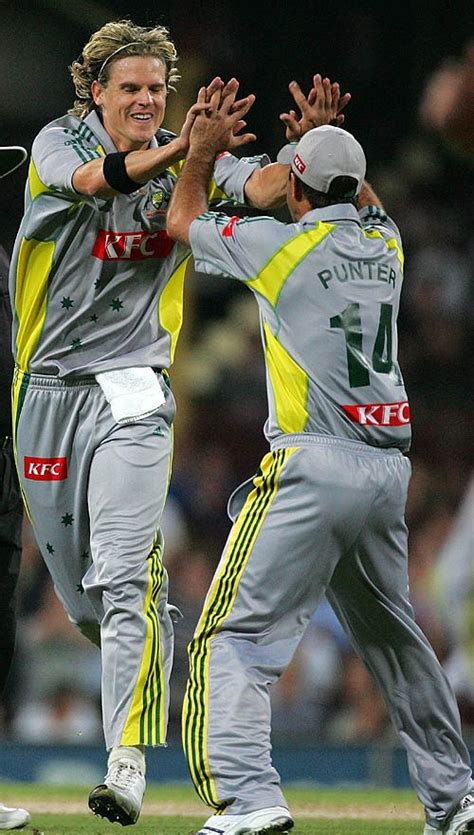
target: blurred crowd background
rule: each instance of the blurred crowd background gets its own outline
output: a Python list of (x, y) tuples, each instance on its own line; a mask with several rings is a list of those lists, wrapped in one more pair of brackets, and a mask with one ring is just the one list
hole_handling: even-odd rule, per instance
[[(411, 455), (413, 474), (407, 511), (410, 533), (410, 586), (415, 613), (456, 688), (468, 743), (474, 745), (474, 237), (474, 106), (464, 134), (459, 129), (454, 140), (440, 129), (443, 95), (450, 93), (459, 64), (444, 65), (451, 81), (439, 72), (444, 59), (460, 60), (473, 33), (465, 27), (472, 18), (472, 1), (414, 0), (391, 7), (346, 0), (330, 10), (327, 3), (214, 2), (144, 3), (136, 10), (126, 2), (83, 0), (37, 0), (33, 3), (1, 2), (0, 101), (0, 144), (23, 144), (29, 149), (39, 127), (67, 110), (74, 98), (67, 68), (93, 30), (109, 19), (131, 16), (138, 24), (167, 24), (179, 51), (182, 78), (177, 94), (171, 93), (165, 127), (178, 130), (200, 84), (216, 75), (239, 77), (243, 92), (256, 92), (257, 101), (247, 121), (259, 138), (247, 153), (269, 152), (273, 159), (285, 138), (278, 115), (292, 105), (286, 84), (295, 77), (307, 92), (314, 72), (329, 76), (353, 94), (345, 125), (363, 143), (369, 163), (368, 175), (405, 240), (406, 274), (400, 322), (400, 361), (412, 406), (414, 437)], [(186, 288), (185, 322), (172, 377), (178, 405), (174, 472), (164, 522), (166, 563), (171, 579), (170, 599), (185, 615), (177, 625), (170, 738), (178, 740), (181, 699), (187, 670), (186, 649), (230, 525), (225, 502), (238, 483), (254, 473), (267, 446), (261, 431), (267, 411), (256, 305), (249, 292), (229, 281), (194, 275)], [(0, 712), (0, 733), (6, 739), (34, 742), (101, 742), (99, 656), (68, 622), (55, 595), (27, 523), (19, 595), (20, 623), (16, 661)], [(319, 607), (289, 670), (274, 691), (274, 741), (286, 742), (389, 743), (394, 739), (383, 702), (351, 648), (328, 603)], [(2, 183), (0, 241), (10, 251), (21, 214), (26, 165)]]

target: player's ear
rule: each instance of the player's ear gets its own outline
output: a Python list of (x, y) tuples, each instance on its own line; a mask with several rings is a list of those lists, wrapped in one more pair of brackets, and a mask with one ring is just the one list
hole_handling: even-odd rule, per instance
[(93, 80), (91, 87), (91, 92), (94, 103), (98, 106), (102, 103), (102, 85), (97, 80)]
[(290, 193), (295, 200), (300, 201), (302, 198), (302, 193), (300, 180), (296, 176), (290, 169), (289, 176), (289, 185)]

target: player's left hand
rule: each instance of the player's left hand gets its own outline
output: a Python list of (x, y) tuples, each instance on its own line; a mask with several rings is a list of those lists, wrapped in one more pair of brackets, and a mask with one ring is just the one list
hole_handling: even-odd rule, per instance
[(213, 94), (223, 89), (224, 83), (220, 77), (215, 77), (206, 88), (206, 95), (204, 96), (200, 92), (196, 101), (189, 109), (179, 135), (176, 141), (180, 147), (181, 157), (184, 158), (189, 148), (191, 130), (196, 119), (199, 114), (210, 109), (210, 100)]
[(287, 141), (298, 141), (307, 131), (325, 124), (333, 124), (339, 126), (343, 124), (345, 117), (342, 111), (352, 98), (350, 93), (341, 94), (338, 82), (331, 82), (329, 78), (324, 78), (318, 73), (313, 76), (313, 86), (306, 98), (297, 81), (290, 82), (289, 89), (300, 112), (299, 118), (295, 110), (280, 114), (280, 120), (285, 124)]

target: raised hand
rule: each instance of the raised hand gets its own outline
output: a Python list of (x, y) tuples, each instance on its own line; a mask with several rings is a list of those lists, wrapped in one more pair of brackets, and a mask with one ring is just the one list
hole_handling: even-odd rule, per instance
[(300, 112), (299, 118), (296, 111), (292, 109), (288, 112), (280, 114), (280, 120), (286, 125), (286, 140), (291, 141), (297, 141), (310, 129), (327, 124), (334, 124), (339, 126), (343, 124), (345, 117), (342, 111), (351, 99), (351, 93), (346, 93), (341, 96), (339, 83), (330, 81), (329, 77), (322, 78), (319, 73), (313, 76), (313, 86), (306, 97), (296, 81), (290, 82), (289, 89)]
[(190, 144), (192, 148), (207, 149), (214, 154), (224, 150), (231, 150), (256, 138), (252, 133), (239, 133), (246, 125), (244, 118), (254, 103), (256, 97), (252, 94), (236, 101), (236, 97), (239, 87), (239, 82), (234, 78), (224, 84), (214, 84), (214, 89), (202, 87), (199, 92), (196, 104), (198, 112), (194, 118), (190, 133)]
[(210, 102), (211, 96), (222, 89), (224, 85), (223, 81), (219, 77), (215, 77), (205, 89), (207, 93), (203, 96), (201, 93), (202, 89), (199, 91), (199, 95), (195, 103), (191, 106), (187, 112), (186, 117), (180, 132), (179, 139), (183, 152), (183, 156), (185, 156), (189, 148), (190, 135), (192, 127), (196, 118), (200, 113), (204, 112), (210, 108)]

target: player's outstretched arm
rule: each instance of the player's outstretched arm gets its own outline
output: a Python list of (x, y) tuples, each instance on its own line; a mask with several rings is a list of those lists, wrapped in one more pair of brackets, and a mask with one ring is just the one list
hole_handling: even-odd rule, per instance
[[(224, 97), (219, 89), (211, 96), (208, 110), (200, 113), (195, 119), (190, 132), (190, 148), (182, 171), (176, 184), (167, 214), (167, 230), (171, 237), (189, 245), (189, 228), (193, 220), (207, 210), (209, 187), (216, 154), (222, 151), (230, 150), (256, 138), (253, 134), (240, 132), (246, 126), (245, 117), (255, 99), (254, 95), (235, 101), (239, 85), (233, 78), (226, 86), (231, 88)], [(198, 96), (198, 104), (206, 100), (206, 88), (202, 87)]]
[[(194, 103), (188, 111), (180, 134), (165, 145), (157, 148), (133, 151), (128, 152), (123, 161), (126, 176), (131, 182), (130, 191), (134, 183), (138, 189), (147, 182), (160, 174), (170, 166), (184, 159), (189, 148), (189, 138), (191, 129), (195, 119), (198, 114), (208, 109), (210, 97), (216, 92), (224, 87), (224, 82), (216, 76), (206, 88), (206, 97)], [(104, 174), (104, 157), (84, 164), (75, 171), (73, 177), (73, 185), (76, 191), (81, 194), (107, 199), (117, 196), (120, 192), (113, 188), (107, 180)]]
[(130, 193), (137, 190), (143, 185), (177, 162), (185, 158), (188, 149), (187, 135), (197, 112), (194, 104), (187, 115), (183, 129), (185, 133), (184, 138), (180, 135), (166, 145), (156, 148), (127, 152), (121, 163), (124, 167), (124, 172), (130, 183), (129, 191), (121, 191), (112, 187), (106, 178), (104, 171), (104, 158), (93, 160), (77, 168), (73, 175), (72, 181), (74, 189), (80, 194), (107, 199), (115, 197), (121, 193)]

